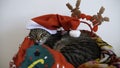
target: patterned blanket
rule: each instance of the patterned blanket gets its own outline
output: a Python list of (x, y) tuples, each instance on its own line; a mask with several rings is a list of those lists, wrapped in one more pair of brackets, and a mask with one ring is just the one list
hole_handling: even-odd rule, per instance
[(78, 68), (120, 68), (120, 57), (117, 57), (115, 53), (114, 54), (114, 50), (112, 46), (108, 44), (99, 37), (93, 39), (96, 40), (96, 41), (98, 45), (101, 49), (101, 57), (98, 59), (91, 61), (89, 61), (79, 66)]

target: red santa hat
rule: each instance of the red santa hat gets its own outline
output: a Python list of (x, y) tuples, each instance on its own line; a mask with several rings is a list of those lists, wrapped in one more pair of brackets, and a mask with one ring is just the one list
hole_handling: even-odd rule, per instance
[(67, 16), (64, 16), (56, 14), (47, 14), (49, 15), (45, 15), (33, 18), (34, 19), (31, 19), (27, 26), (27, 29), (31, 29), (40, 28), (45, 30), (52, 34), (55, 34), (56, 33), (58, 28), (62, 27), (65, 31), (69, 31), (70, 29), (70, 36), (77, 37), (81, 36), (80, 35), (80, 32), (78, 26), (79, 28), (80, 23), (79, 19)]

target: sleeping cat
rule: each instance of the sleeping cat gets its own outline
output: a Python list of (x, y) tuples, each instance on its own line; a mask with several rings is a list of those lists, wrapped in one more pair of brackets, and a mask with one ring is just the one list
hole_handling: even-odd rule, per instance
[(85, 33), (84, 31), (81, 32), (81, 36), (77, 38), (75, 38), (68, 35), (70, 34), (66, 33), (63, 35), (60, 34), (60, 33), (53, 35), (50, 36), (45, 43), (45, 44), (53, 49), (54, 49), (61, 52), (65, 57), (67, 60), (69, 62), (75, 66), (75, 68), (76, 68), (81, 64), (91, 60), (94, 60), (100, 57), (100, 49), (95, 41), (91, 39), (91, 38), (88, 34), (90, 33)]
[(59, 31), (55, 34), (52, 35), (46, 31), (42, 29), (33, 29), (31, 30), (29, 35), (31, 39), (32, 39), (36, 42), (38, 43), (39, 42), (40, 44), (44, 44), (55, 50), (56, 50), (62, 53), (68, 62), (69, 62), (75, 66), (75, 68), (76, 68), (81, 64), (91, 60), (94, 60), (100, 57), (100, 49), (95, 41), (91, 39), (92, 38), (88, 35), (89, 33), (90, 32), (86, 33), (83, 31), (81, 31), (81, 36), (77, 38), (76, 38), (69, 36), (69, 32), (67, 32), (64, 34), (63, 35), (61, 31)]

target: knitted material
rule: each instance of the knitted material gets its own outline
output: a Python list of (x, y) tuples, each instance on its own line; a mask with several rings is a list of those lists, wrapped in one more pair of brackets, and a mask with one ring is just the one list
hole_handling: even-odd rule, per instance
[(18, 53), (13, 57), (14, 65), (15, 63), (16, 67), (19, 67), (22, 62), (23, 62), (25, 55), (26, 51), (29, 47), (33, 45), (34, 41), (33, 43), (33, 39), (32, 41), (29, 37), (25, 37), (25, 38), (19, 49)]
[[(51, 53), (50, 55), (50, 53), (47, 49), (40, 45), (35, 45), (31, 46), (31, 47), (27, 49), (25, 59), (22, 63), (20, 67), (23, 68), (28, 68), (26, 67), (31, 68), (40, 68), (38, 67), (45, 68), (51, 68), (54, 62), (54, 58), (53, 57)], [(38, 62), (40, 63), (37, 63)]]

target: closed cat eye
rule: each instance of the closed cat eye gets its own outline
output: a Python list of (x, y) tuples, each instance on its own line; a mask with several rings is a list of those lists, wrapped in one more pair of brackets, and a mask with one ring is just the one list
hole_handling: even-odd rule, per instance
[(43, 37), (47, 35), (48, 34), (43, 34), (45, 33), (41, 34), (41, 37)]

